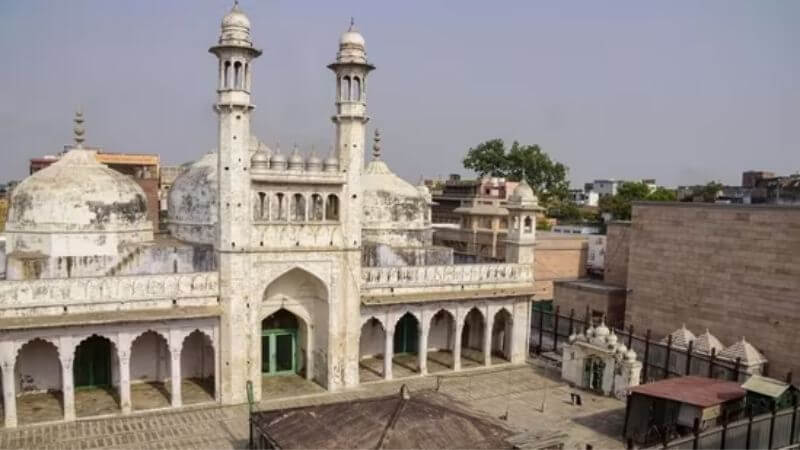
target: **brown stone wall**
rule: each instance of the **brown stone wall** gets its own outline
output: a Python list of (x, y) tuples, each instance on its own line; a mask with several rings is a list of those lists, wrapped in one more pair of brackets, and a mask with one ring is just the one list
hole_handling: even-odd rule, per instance
[(159, 214), (160, 210), (159, 197), (159, 183), (157, 178), (148, 179), (138, 178), (132, 178), (145, 192), (147, 203), (147, 214), (148, 218), (153, 224), (154, 233), (155, 232), (159, 231)]
[(604, 262), (604, 280), (609, 283), (621, 286), (626, 286), (628, 277), (628, 270), (629, 250), (631, 230), (630, 222), (613, 222), (608, 224), (606, 238), (606, 252)]
[(538, 233), (534, 255), (535, 297), (538, 300), (546, 300), (554, 298), (553, 283), (556, 280), (576, 279), (586, 276), (586, 262), (588, 251), (588, 242), (586, 237)]
[(648, 328), (659, 338), (680, 327), (682, 323), (699, 335), (707, 328), (727, 346), (744, 336), (770, 360), (770, 374), (782, 378), (789, 369), (800, 374), (800, 247), (800, 208), (760, 206), (698, 204), (690, 203), (637, 203), (633, 209), (630, 246), (626, 322), (643, 331)]
[(584, 321), (588, 306), (589, 314), (597, 320), (604, 316), (608, 324), (621, 327), (623, 323), (625, 310), (625, 293), (623, 289), (618, 289), (604, 285), (601, 281), (591, 280), (569, 282), (554, 282), (554, 306), (559, 306), (561, 314), (570, 315), (570, 310), (574, 309), (576, 318)]

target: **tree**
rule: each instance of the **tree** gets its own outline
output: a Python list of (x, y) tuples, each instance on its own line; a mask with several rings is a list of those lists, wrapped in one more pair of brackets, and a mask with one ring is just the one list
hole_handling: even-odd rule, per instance
[(703, 202), (710, 203), (714, 203), (719, 195), (724, 186), (722, 183), (715, 181), (710, 181), (706, 185), (696, 188), (693, 192), (692, 197), (701, 197)]
[(504, 177), (512, 181), (519, 181), (524, 177), (543, 202), (547, 203), (552, 199), (561, 200), (567, 198), (569, 184), (566, 179), (567, 167), (560, 163), (552, 160), (548, 154), (542, 151), (538, 145), (521, 145), (517, 141), (513, 142), (510, 149), (506, 149), (503, 139), (494, 139), (480, 144), (474, 148), (470, 148), (463, 162), (465, 168), (473, 170), (481, 176), (491, 176)]
[(632, 202), (637, 201), (676, 201), (676, 192), (660, 187), (651, 192), (647, 184), (639, 182), (624, 182), (617, 191), (617, 194), (613, 196), (605, 196), (601, 198), (598, 205), (601, 213), (610, 213), (615, 220), (631, 220)]

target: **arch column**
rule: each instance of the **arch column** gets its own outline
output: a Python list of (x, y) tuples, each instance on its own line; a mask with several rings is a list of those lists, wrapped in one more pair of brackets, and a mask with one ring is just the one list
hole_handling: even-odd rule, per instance
[(483, 332), (483, 342), (484, 364), (487, 367), (491, 365), (491, 352), (492, 332), (494, 321), (494, 317), (489, 314), (491, 313), (487, 308), (486, 313), (485, 322)]
[(427, 362), (428, 340), (430, 328), (430, 321), (431, 319), (430, 314), (426, 314), (423, 310), (420, 314), (421, 320), (422, 318), (419, 328), (418, 353), (419, 363), (418, 363), (420, 375), (427, 375)]
[(389, 330), (387, 326), (385, 334), (384, 362), (384, 380), (391, 380), (393, 376), (392, 371), (393, 350), (394, 336), (394, 329)]
[[(4, 420), (5, 428), (13, 428), (17, 426), (16, 398), (14, 372), (14, 359), (6, 359), (2, 361), (2, 374), (3, 388), (4, 408), (5, 416)], [(9, 358), (7, 354), (5, 358)]]
[(68, 358), (61, 358), (62, 374), (62, 385), (64, 421), (74, 421), (76, 417), (75, 407), (74, 388), (73, 359), (71, 353)]
[(464, 316), (457, 320), (455, 326), (455, 331), (453, 351), (453, 371), (461, 371), (461, 351), (462, 343), (463, 321), (467, 318)]
[(181, 350), (180, 343), (170, 345), (170, 351), (171, 359), (170, 363), (171, 379), (171, 407), (182, 407), (181, 376)]
[(306, 374), (305, 378), (309, 381), (313, 381), (314, 368), (313, 353), (313, 346), (315, 335), (314, 337), (315, 331), (313, 326), (310, 322), (306, 322), (306, 328), (307, 332), (306, 341), (306, 367), (305, 365)]
[(123, 414), (130, 414), (132, 411), (131, 386), (130, 379), (130, 366), (132, 339), (131, 335), (127, 333), (120, 333), (118, 337), (118, 359), (120, 408)]

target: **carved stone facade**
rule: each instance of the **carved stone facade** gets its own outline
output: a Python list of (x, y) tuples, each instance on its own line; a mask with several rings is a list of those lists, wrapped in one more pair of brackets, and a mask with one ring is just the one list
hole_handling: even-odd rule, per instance
[[(168, 381), (172, 407), (181, 407), (181, 379), (213, 379), (213, 399), (223, 404), (244, 404), (251, 383), (255, 401), (262, 399), (262, 377), (292, 372), (333, 391), (362, 384), (362, 370), (373, 358), (383, 358), (386, 378), (391, 378), (395, 354), (418, 355), (418, 374), (428, 374), (428, 353), (446, 353), (453, 359), (451, 370), (462, 370), (462, 351), (482, 355), (482, 365), (526, 361), (531, 299), (534, 289), (533, 257), (535, 238), (534, 215), (538, 207), (534, 192), (524, 183), (517, 187), (508, 206), (514, 223), (508, 237), (509, 264), (453, 265), (452, 250), (432, 245), (430, 215), (431, 197), (425, 188), (411, 185), (393, 173), (380, 158), (380, 137), (376, 134), (373, 160), (365, 167), (367, 76), (376, 68), (367, 61), (364, 39), (353, 26), (341, 36), (336, 61), (328, 66), (336, 77), (335, 148), (324, 160), (312, 154), (305, 159), (296, 147), (288, 157), (268, 147), (251, 132), (253, 62), (262, 53), (252, 45), (249, 20), (236, 6), (223, 18), (219, 43), (210, 49), (218, 59), (219, 80), (214, 108), (219, 120), (218, 152), (205, 155), (175, 180), (168, 198), (169, 237), (138, 236), (133, 240), (117, 240), (111, 256), (96, 233), (127, 233), (125, 214), (146, 224), (143, 211), (117, 204), (118, 189), (92, 203), (111, 206), (109, 227), (92, 223), (87, 231), (97, 246), (83, 249), (80, 257), (103, 263), (91, 274), (33, 271), (17, 280), (0, 281), (0, 359), (6, 426), (17, 426), (16, 401), (37, 392), (61, 392), (65, 420), (75, 419), (74, 386), (88, 385), (75, 361), (86, 356), (84, 345), (102, 350), (110, 368), (101, 384), (117, 393), (121, 414), (131, 412), (131, 384)], [(71, 248), (66, 245), (59, 254), (43, 247), (36, 256), (52, 267), (63, 263)], [(56, 182), (47, 188), (53, 204), (62, 196), (79, 203), (71, 188), (64, 192)], [(25, 222), (19, 221), (15, 248), (25, 247)], [(66, 217), (49, 238), (57, 239), (73, 218)], [(80, 157), (83, 130), (81, 126), (76, 151)], [(35, 203), (24, 213), (36, 218)], [(80, 166), (71, 177), (81, 179)]]

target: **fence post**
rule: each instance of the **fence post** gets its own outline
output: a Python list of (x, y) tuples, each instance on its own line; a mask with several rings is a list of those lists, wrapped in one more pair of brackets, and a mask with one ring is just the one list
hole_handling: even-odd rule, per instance
[(575, 312), (574, 308), (570, 308), (569, 323), (569, 334), (571, 337), (574, 331), (574, 318)]
[(665, 379), (668, 379), (670, 376), (669, 370), (670, 362), (670, 356), (673, 338), (672, 334), (668, 335), (665, 361), (664, 365)]
[(692, 430), (694, 437), (692, 446), (693, 450), (697, 450), (699, 447), (700, 422), (700, 420), (698, 417), (695, 417), (693, 425), (693, 430)]
[(690, 341), (688, 345), (686, 362), (685, 371), (684, 375), (690, 375), (691, 371), (691, 361), (693, 349), (693, 342), (695, 341)]
[(627, 438), (627, 434), (629, 419), (631, 412), (632, 398), (634, 394), (630, 394), (627, 396), (626, 403), (626, 409), (624, 422), (623, 429), (623, 437)]
[(632, 349), (632, 343), (634, 330), (634, 326), (631, 324), (630, 326), (629, 324), (628, 343), (628, 349)]
[(741, 365), (741, 357), (737, 357), (735, 363), (734, 367), (733, 380), (734, 381), (738, 383), (739, 379), (739, 372)]
[(796, 425), (798, 412), (798, 394), (795, 392), (793, 395), (793, 401), (792, 399), (793, 409), (791, 427), (790, 437), (789, 444), (795, 444)]
[(557, 352), (558, 331), (560, 312), (560, 306), (556, 306), (554, 318), (553, 341), (553, 352)]
[(588, 329), (590, 325), (593, 325), (591, 320), (590, 309), (588, 305), (587, 304), (585, 311), (585, 315), (584, 319), (585, 323), (585, 328)]
[(541, 354), (543, 349), (543, 339), (544, 317), (544, 313), (543, 309), (540, 308), (539, 313), (539, 336), (538, 349), (538, 353)]
[(724, 450), (726, 447), (726, 437), (728, 425), (728, 414), (726, 413), (727, 414), (723, 414), (722, 423), (722, 431), (721, 436), (720, 449)]
[(716, 355), (716, 349), (712, 347), (709, 362), (708, 376), (709, 378), (713, 378), (713, 371), (715, 363)]
[(774, 437), (773, 438), (775, 425), (777, 410), (775, 403), (773, 403), (771, 412), (769, 437), (767, 449), (772, 449)]
[(793, 374), (791, 369), (790, 369), (787, 374), (786, 377), (786, 383), (791, 385), (792, 383)]
[(650, 342), (651, 330), (647, 329), (645, 337), (645, 349), (643, 363), (644, 363), (643, 372), (643, 379), (646, 384), (648, 379), (649, 355), (649, 346)]
[(750, 450), (751, 446), (752, 425), (753, 421), (753, 412), (751, 406), (747, 406), (748, 421), (746, 433), (746, 441), (745, 448)]

